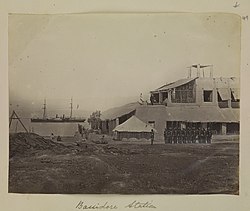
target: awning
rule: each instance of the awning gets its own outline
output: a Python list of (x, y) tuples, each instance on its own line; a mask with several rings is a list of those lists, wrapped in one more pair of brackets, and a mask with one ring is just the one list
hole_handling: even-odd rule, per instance
[(230, 94), (228, 89), (226, 88), (222, 88), (218, 89), (218, 92), (220, 96), (223, 101), (226, 100), (232, 99), (231, 98), (231, 94)]
[(153, 92), (164, 91), (174, 88), (184, 85), (192, 81), (197, 79), (197, 77), (195, 78), (181, 79), (175, 82), (164, 85), (152, 92), (153, 94)]
[(232, 93), (235, 100), (241, 99), (240, 98), (240, 92), (238, 88), (231, 88)]

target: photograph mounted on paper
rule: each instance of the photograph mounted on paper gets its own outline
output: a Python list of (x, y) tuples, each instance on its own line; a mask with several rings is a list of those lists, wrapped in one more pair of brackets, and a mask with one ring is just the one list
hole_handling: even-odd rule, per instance
[(235, 14), (211, 13), (141, 13), (137, 14), (121, 13), (112, 13), (108, 14), (95, 13), (89, 14), (36, 15), (9, 14), (8, 44), (9, 54), (9, 171), (8, 189), (9, 193), (81, 194), (226, 194), (239, 195), (240, 77), (240, 60), (241, 18)]

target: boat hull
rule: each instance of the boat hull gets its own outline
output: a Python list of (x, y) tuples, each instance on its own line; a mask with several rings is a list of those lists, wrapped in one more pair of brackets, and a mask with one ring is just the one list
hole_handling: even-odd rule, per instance
[(56, 119), (38, 119), (40, 118), (34, 119), (32, 117), (31, 122), (37, 123), (35, 122), (40, 123), (66, 123), (75, 122), (73, 123), (78, 122), (85, 122), (85, 119), (58, 119), (60, 120)]

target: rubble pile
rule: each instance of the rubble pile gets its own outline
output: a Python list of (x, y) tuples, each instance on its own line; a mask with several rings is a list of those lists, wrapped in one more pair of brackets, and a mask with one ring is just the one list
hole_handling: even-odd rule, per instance
[(63, 145), (59, 143), (56, 143), (50, 140), (44, 138), (36, 134), (32, 133), (18, 133), (14, 134), (10, 134), (9, 139), (9, 156), (12, 157), (18, 155), (23, 155), (29, 153), (34, 153), (40, 150), (48, 150), (54, 152), (62, 152), (68, 149), (68, 148)]

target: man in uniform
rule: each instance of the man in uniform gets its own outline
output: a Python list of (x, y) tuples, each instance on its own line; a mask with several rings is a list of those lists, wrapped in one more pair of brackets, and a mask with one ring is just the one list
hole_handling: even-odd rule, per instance
[(195, 143), (198, 143), (196, 142), (200, 143), (200, 128), (197, 128), (195, 131)]
[(171, 128), (168, 128), (166, 132), (167, 140), (168, 140), (167, 143), (171, 143), (171, 134), (172, 136), (171, 130), (172, 132)]
[(176, 144), (177, 142), (177, 128), (175, 128), (177, 127), (173, 128), (173, 136), (172, 134), (173, 139), (173, 143)]
[(153, 145), (154, 139), (154, 131), (155, 130), (151, 129), (151, 145)]
[(198, 137), (198, 143), (202, 143), (202, 128), (199, 128)]
[(167, 131), (169, 139), (169, 143), (171, 143), (172, 145), (173, 141), (173, 132), (172, 128), (168, 128), (170, 129)]
[(209, 143), (208, 136), (209, 136), (208, 132), (209, 134), (208, 129), (208, 127), (205, 131), (205, 143)]
[(166, 134), (166, 139), (167, 139), (166, 143), (171, 143), (170, 140), (170, 129), (167, 129), (165, 130)]
[(184, 144), (187, 143), (187, 130), (188, 129), (184, 128), (182, 134), (182, 138), (183, 136), (182, 141)]
[(183, 136), (184, 132), (184, 129), (182, 129), (184, 128), (180, 129), (180, 138), (179, 143), (183, 143), (184, 141), (184, 134)]
[(153, 105), (155, 100), (153, 94), (151, 94), (150, 99), (151, 105)]
[(210, 128), (208, 128), (207, 131), (207, 143), (211, 143), (212, 136), (212, 132)]
[(192, 131), (190, 127), (189, 128), (188, 126), (186, 135), (187, 137), (187, 143), (191, 143), (192, 141), (192, 136), (191, 138), (192, 134)]
[(180, 139), (181, 133), (180, 128), (177, 128), (176, 133), (176, 141), (178, 145), (180, 143)]
[(165, 128), (164, 133), (164, 139), (165, 143), (168, 143), (167, 130), (169, 129)]
[(191, 133), (192, 133), (191, 137), (192, 143), (195, 143), (196, 139), (196, 130), (193, 126)]
[(201, 143), (206, 143), (206, 132), (204, 128), (202, 128), (201, 131)]

